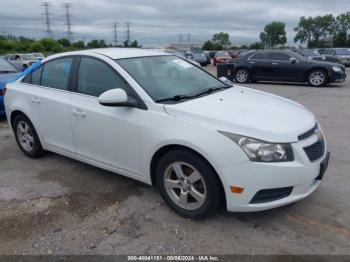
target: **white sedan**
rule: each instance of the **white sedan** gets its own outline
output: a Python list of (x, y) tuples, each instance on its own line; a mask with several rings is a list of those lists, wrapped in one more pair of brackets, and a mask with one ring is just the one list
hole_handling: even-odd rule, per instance
[(152, 50), (109, 48), (63, 53), (43, 59), (40, 67), (7, 86), (5, 97), (5, 106), (8, 120), (12, 127), (19, 147), (27, 157), (37, 158), (49, 150), (131, 178), (156, 186), (167, 204), (184, 217), (194, 218), (212, 213), (222, 206), (231, 211), (259, 211), (277, 207), (297, 201), (310, 195), (320, 184), (328, 163), (329, 155), (323, 133), (313, 114), (302, 106), (277, 96), (247, 88), (231, 85), (214, 77), (191, 63), (174, 55)]

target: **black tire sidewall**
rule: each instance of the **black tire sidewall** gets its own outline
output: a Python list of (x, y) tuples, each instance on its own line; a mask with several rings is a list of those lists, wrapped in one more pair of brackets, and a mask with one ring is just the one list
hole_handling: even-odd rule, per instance
[[(156, 184), (159, 191), (161, 195), (167, 204), (174, 210), (181, 215), (185, 217), (194, 219), (203, 217), (209, 215), (213, 213), (221, 207), (223, 201), (222, 196), (222, 191), (218, 182), (218, 178), (215, 172), (211, 166), (199, 156), (189, 151), (183, 150), (177, 150), (166, 153), (159, 161), (156, 168)], [(180, 207), (169, 197), (165, 189), (164, 184), (164, 176), (165, 170), (171, 163), (180, 161), (187, 163), (197, 169), (201, 174), (203, 178), (206, 188), (207, 192), (207, 197), (203, 205), (199, 208), (195, 210), (187, 210)]]
[[(316, 69), (311, 71), (310, 71), (307, 77), (308, 82), (311, 87), (315, 87), (315, 88), (319, 87), (323, 87), (327, 85), (328, 81), (328, 77), (326, 72), (325, 71), (320, 69), (321, 70)], [(313, 85), (310, 80), (311, 74), (315, 72), (322, 72), (320, 73), (324, 74), (324, 79), (325, 79), (323, 83), (320, 85)]]
[[(13, 129), (16, 141), (19, 147), (23, 153), (27, 156), (31, 158), (37, 158), (43, 155), (44, 151), (41, 145), (41, 143), (34, 127), (30, 120), (25, 116), (23, 114), (19, 114), (21, 115), (16, 116), (13, 123)], [(17, 134), (17, 127), (20, 121), (22, 121), (26, 123), (29, 127), (33, 136), (34, 142), (33, 148), (31, 151), (27, 151), (23, 149), (19, 141)]]

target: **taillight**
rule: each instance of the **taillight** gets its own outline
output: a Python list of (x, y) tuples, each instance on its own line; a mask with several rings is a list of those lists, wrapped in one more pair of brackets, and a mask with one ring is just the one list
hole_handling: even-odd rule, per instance
[(5, 96), (5, 94), (7, 90), (6, 86), (6, 84), (2, 90), (2, 92), (0, 92), (0, 95)]

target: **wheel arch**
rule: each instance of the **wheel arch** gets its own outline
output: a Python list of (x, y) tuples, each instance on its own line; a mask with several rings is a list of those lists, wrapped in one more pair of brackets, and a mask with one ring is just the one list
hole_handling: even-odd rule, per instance
[(155, 172), (156, 166), (161, 157), (168, 152), (175, 150), (184, 150), (192, 153), (198, 156), (210, 166), (215, 175), (217, 180), (220, 187), (221, 193), (226, 205), (226, 196), (223, 184), (216, 170), (212, 164), (201, 154), (195, 150), (187, 146), (182, 145), (178, 144), (170, 144), (164, 146), (160, 148), (153, 154), (150, 165), (150, 173), (152, 186), (156, 184), (155, 177)]
[(40, 134), (39, 135), (38, 130), (37, 128), (33, 122), (24, 111), (19, 109), (15, 109), (10, 113), (10, 117), (9, 121), (11, 125), (11, 127), (14, 131), (14, 121), (16, 117), (16, 116), (20, 115), (24, 115), (25, 117), (29, 119), (29, 120), (33, 126), (38, 136), (39, 140), (41, 144), (42, 145), (43, 145), (43, 141)]

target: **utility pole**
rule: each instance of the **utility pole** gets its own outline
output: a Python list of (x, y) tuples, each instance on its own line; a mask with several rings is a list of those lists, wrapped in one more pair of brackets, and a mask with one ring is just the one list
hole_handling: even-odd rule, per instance
[(73, 33), (71, 30), (71, 24), (72, 26), (71, 22), (70, 11), (69, 13), (71, 6), (72, 8), (72, 3), (63, 3), (62, 6), (65, 10), (66, 23), (67, 29), (67, 37), (69, 41), (72, 41), (73, 35), (72, 37)]
[(131, 45), (130, 44), (130, 27), (131, 23), (130, 22), (126, 22), (126, 38), (127, 46)]
[(115, 21), (114, 26), (114, 46), (115, 48), (118, 44), (117, 28), (117, 23)]
[(53, 38), (53, 34), (51, 28), (51, 24), (50, 15), (52, 15), (53, 14), (49, 12), (49, 8), (51, 5), (51, 3), (49, 2), (43, 2), (42, 1), (41, 6), (44, 7), (44, 12), (45, 13), (41, 14), (45, 16), (46, 32), (48, 37)]

